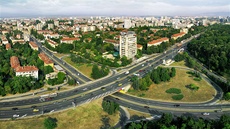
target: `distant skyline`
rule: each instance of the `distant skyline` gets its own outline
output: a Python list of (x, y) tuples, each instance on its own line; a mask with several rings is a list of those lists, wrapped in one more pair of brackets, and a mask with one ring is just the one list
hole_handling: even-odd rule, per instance
[(97, 16), (148, 16), (200, 16), (211, 15), (209, 16), (219, 15), (230, 16), (230, 0), (0, 0), (0, 17), (4, 18), (5, 17), (22, 17), (45, 16)]

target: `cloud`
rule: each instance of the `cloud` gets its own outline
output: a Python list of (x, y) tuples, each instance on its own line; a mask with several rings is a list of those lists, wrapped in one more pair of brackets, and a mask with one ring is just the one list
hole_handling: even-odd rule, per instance
[(194, 0), (1, 0), (0, 5), (0, 11), (2, 16), (7, 16), (11, 15), (16, 16), (51, 15), (109, 15), (193, 15), (205, 13), (210, 12), (230, 12), (230, 3), (226, 0)]

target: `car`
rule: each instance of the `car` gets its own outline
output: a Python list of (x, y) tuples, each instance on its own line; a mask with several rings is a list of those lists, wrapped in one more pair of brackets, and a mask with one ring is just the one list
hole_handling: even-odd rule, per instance
[(101, 87), (101, 88), (104, 92), (106, 89), (105, 87)]
[(205, 112), (201, 114), (205, 116), (211, 115), (209, 113)]
[(18, 108), (12, 108), (12, 110), (18, 110)]
[(143, 70), (139, 70), (139, 72), (143, 72)]
[(216, 113), (221, 112), (222, 112), (221, 108), (220, 110), (215, 110), (215, 112), (218, 112)]
[(40, 110), (38, 109), (33, 109), (33, 112), (38, 112)]
[(30, 107), (33, 108), (33, 109), (37, 107), (38, 106), (33, 105), (33, 106)]
[(145, 64), (142, 64), (142, 68), (144, 65)]
[(119, 77), (116, 79), (119, 80), (121, 78)]
[(149, 106), (144, 106), (144, 108), (149, 108)]
[(117, 100), (121, 100), (119, 98), (115, 98)]
[(179, 104), (175, 104), (174, 107), (179, 107), (181, 105)]
[(122, 86), (122, 83), (119, 83), (118, 86)]
[(53, 99), (49, 97), (44, 99), (47, 101), (51, 100)]
[(87, 88), (84, 88), (83, 91), (87, 90)]
[(15, 114), (12, 116), (15, 118), (20, 116), (16, 114)]

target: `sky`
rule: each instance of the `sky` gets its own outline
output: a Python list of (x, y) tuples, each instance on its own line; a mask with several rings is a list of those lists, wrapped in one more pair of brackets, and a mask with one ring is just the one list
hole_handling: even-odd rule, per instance
[(230, 16), (230, 0), (0, 0), (0, 17), (17, 17), (40, 16), (63, 16), (67, 15), (80, 16), (198, 16), (212, 14), (223, 14)]

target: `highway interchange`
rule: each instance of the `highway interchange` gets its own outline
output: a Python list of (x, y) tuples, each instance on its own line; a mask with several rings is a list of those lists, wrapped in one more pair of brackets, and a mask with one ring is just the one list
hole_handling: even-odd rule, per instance
[[(57, 64), (63, 67), (69, 75), (81, 84), (79, 87), (67, 91), (59, 92), (58, 95), (51, 100), (45, 101), (41, 101), (39, 97), (33, 96), (22, 98), (19, 100), (4, 100), (0, 101), (0, 119), (7, 119), (11, 118), (16, 114), (22, 117), (27, 117), (37, 115), (45, 114), (60, 111), (70, 108), (77, 108), (80, 104), (88, 103), (92, 100), (107, 96), (105, 99), (111, 100), (115, 101), (121, 105), (132, 109), (153, 114), (160, 114), (163, 112), (169, 112), (175, 115), (180, 115), (185, 113), (190, 115), (194, 115), (198, 117), (203, 117), (200, 112), (205, 112), (207, 111), (212, 112), (209, 116), (204, 116), (213, 119), (219, 118), (221, 114), (228, 112), (214, 112), (217, 110), (226, 108), (226, 111), (230, 106), (230, 104), (219, 104), (217, 105), (213, 103), (220, 99), (222, 95), (221, 90), (215, 87), (217, 91), (217, 93), (213, 99), (207, 102), (201, 103), (180, 103), (178, 107), (173, 106), (177, 103), (162, 102), (135, 97), (124, 94), (118, 93), (114, 93), (123, 87), (130, 84), (128, 76), (132, 76), (134, 73), (138, 73), (140, 69), (148, 72), (149, 71), (161, 64), (163, 59), (171, 59), (176, 55), (178, 50), (176, 46), (171, 47), (166, 53), (161, 54), (156, 57), (151, 57), (141, 63), (135, 64), (124, 69), (122, 72), (114, 73), (110, 76), (105, 78), (93, 81), (82, 74), (74, 68), (60, 59), (53, 55), (53, 53), (49, 51), (42, 47), (41, 43), (36, 41), (37, 45), (38, 45), (40, 50), (44, 52)], [(37, 112), (33, 112), (32, 106), (36, 106), (36, 109), (40, 110)], [(187, 42), (191, 40), (191, 38), (186, 40), (184, 46), (185, 46)], [(145, 72), (140, 72), (141, 76), (144, 76)], [(124, 74), (129, 69), (129, 75)], [(12, 110), (12, 108), (19, 108), (16, 110)], [(122, 83), (122, 86), (117, 86)], [(103, 86), (104, 90), (101, 90)]]

